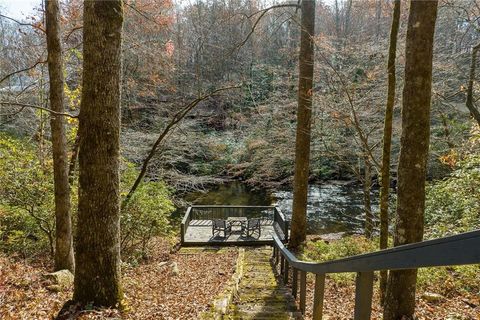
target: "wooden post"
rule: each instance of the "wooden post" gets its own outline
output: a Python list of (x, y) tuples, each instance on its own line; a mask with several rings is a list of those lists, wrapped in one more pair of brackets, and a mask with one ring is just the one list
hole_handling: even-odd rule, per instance
[(181, 224), (181, 245), (183, 246), (185, 242), (185, 226), (183, 222)]
[(313, 309), (312, 320), (322, 320), (323, 312), (324, 293), (325, 285), (325, 274), (316, 274), (315, 283), (314, 298)]
[(282, 274), (284, 271), (285, 259), (282, 254), (281, 256), (280, 254), (280, 273)]
[(356, 280), (355, 309), (354, 320), (367, 320), (371, 318), (371, 310), (373, 290), (373, 286), (374, 272), (358, 272), (357, 275)]
[(292, 294), (295, 298), (297, 297), (298, 285), (298, 270), (296, 268), (292, 268)]
[(306, 281), (307, 273), (304, 271), (300, 271), (300, 310), (303, 315), (305, 314), (306, 302)]
[(283, 276), (284, 274), (284, 284), (287, 284), (289, 280), (289, 265), (288, 260), (285, 260), (285, 265), (284, 272)]

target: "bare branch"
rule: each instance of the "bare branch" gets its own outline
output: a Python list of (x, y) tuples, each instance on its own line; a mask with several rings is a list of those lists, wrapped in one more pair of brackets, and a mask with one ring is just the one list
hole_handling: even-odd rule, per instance
[(172, 129), (192, 110), (201, 102), (223, 91), (241, 88), (241, 85), (236, 85), (217, 89), (194, 100), (185, 106), (178, 112), (174, 116), (161, 133), (156, 141), (153, 145), (147, 156), (143, 162), (140, 172), (136, 180), (125, 198), (122, 203), (122, 208), (124, 208), (129, 201), (140, 184), (145, 176), (150, 161), (155, 154), (159, 146)]
[(264, 17), (267, 12), (273, 9), (281, 8), (290, 7), (296, 8), (297, 10), (301, 7), (297, 4), (282, 4), (278, 5), (275, 5), (258, 11), (246, 17), (250, 18), (260, 13), (260, 14), (253, 25), (250, 31), (245, 38), (245, 39), (232, 49), (230, 54), (231, 54), (236, 50), (243, 46), (248, 41), (251, 36), (255, 31), (257, 26), (262, 18)]
[(15, 105), (17, 106), (31, 108), (45, 111), (50, 113), (54, 115), (64, 116), (72, 118), (78, 118), (78, 115), (74, 115), (67, 113), (57, 112), (50, 109), (46, 108), (36, 105), (29, 104), (17, 102), (15, 101), (0, 101), (0, 105)]
[(9, 78), (14, 75), (20, 73), (33, 69), (40, 64), (48, 63), (47, 62), (46, 60), (43, 61), (38, 61), (33, 65), (29, 67), (19, 70), (16, 71), (12, 73), (8, 74), (1, 79), (0, 78), (0, 83), (1, 83)]
[(31, 27), (38, 30), (43, 31), (41, 32), (45, 33), (45, 30), (38, 25), (33, 24), (29, 23), (25, 23), (17, 20), (13, 18), (6, 16), (2, 14), (0, 14), (0, 17), (3, 18), (10, 20), (16, 23), (21, 26), (26, 26)]

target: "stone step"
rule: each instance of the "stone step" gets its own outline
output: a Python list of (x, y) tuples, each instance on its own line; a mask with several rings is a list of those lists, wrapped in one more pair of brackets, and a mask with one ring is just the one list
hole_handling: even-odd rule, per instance
[(239, 303), (254, 303), (259, 301), (259, 300), (265, 304), (277, 303), (278, 302), (284, 303), (289, 302), (293, 303), (295, 301), (293, 297), (289, 296), (281, 295), (274, 295), (260, 294), (256, 295), (253, 294), (249, 295), (238, 296), (237, 301)]
[(284, 302), (268, 303), (270, 304), (262, 303), (249, 303), (243, 304), (244, 303), (236, 304), (236, 312), (268, 312), (272, 313), (285, 312), (296, 312), (297, 310), (296, 305), (292, 303), (287, 303), (285, 300)]
[(301, 313), (299, 313), (294, 299), (290, 290), (280, 283), (271, 263), (272, 250), (268, 249), (246, 249), (243, 267), (244, 274), (239, 284), (237, 295), (233, 305), (229, 307), (229, 312), (223, 319), (243, 319), (248, 320), (276, 319), (280, 320), (303, 319)]
[(251, 312), (247, 312), (241, 311), (243, 312), (238, 312), (232, 315), (231, 319), (256, 320), (265, 319), (286, 320), (297, 319), (299, 320), (303, 318), (300, 312), (257, 312), (253, 311)]

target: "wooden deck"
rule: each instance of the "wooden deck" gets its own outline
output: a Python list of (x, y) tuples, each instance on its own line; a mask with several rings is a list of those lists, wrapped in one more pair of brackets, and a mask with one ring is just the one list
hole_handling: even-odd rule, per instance
[[(243, 206), (221, 205), (197, 205), (188, 207), (182, 220), (180, 228), (181, 242), (182, 246), (260, 246), (273, 244), (273, 234), (283, 241), (287, 241), (289, 230), (289, 223), (281, 211), (277, 208), (273, 206)], [(241, 232), (241, 225), (238, 220), (246, 221), (254, 218), (260, 219), (261, 223), (261, 234), (256, 233), (248, 237)], [(227, 220), (233, 220), (232, 232), (228, 233), (225, 238), (223, 232), (212, 234), (212, 220), (216, 219)], [(237, 219), (237, 223), (233, 222)]]
[(267, 245), (273, 243), (273, 235), (275, 232), (273, 221), (263, 221), (261, 227), (261, 234), (259, 238), (257, 231), (253, 236), (247, 237), (240, 232), (240, 226), (232, 226), (232, 232), (225, 237), (223, 237), (223, 232), (212, 235), (212, 220), (191, 220), (186, 230), (184, 237), (184, 246), (207, 245), (243, 245), (247, 246), (256, 245)]

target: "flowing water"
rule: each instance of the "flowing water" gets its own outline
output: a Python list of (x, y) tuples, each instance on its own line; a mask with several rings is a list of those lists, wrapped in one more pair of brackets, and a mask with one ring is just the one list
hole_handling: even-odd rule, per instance
[[(307, 211), (307, 230), (309, 234), (320, 234), (340, 232), (354, 233), (362, 231), (364, 222), (363, 193), (360, 186), (354, 186), (337, 183), (325, 183), (323, 184), (313, 185), (309, 187)], [(270, 191), (250, 187), (238, 181), (235, 181), (216, 186), (205, 193), (196, 192), (189, 195), (186, 200), (198, 205), (274, 205), (279, 207), (290, 220), (293, 197), (292, 191)], [(374, 212), (378, 211), (377, 198), (378, 200), (378, 192), (372, 192), (372, 208)]]

